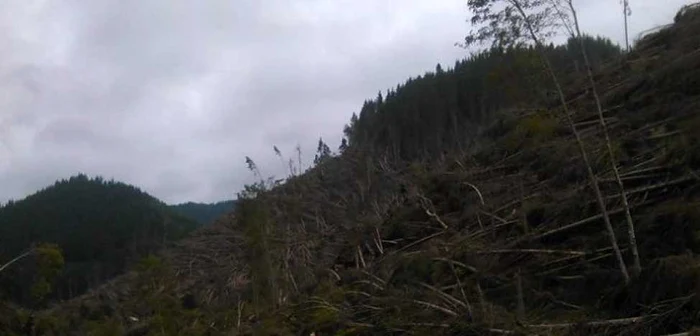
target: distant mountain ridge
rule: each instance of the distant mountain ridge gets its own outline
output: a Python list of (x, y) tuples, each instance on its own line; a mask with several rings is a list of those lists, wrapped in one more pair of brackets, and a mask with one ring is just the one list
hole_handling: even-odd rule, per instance
[[(83, 173), (57, 182), (21, 200), (9, 202), (0, 208), (0, 260), (9, 259), (25, 250), (32, 244), (41, 242), (58, 244), (63, 251), (66, 263), (64, 269), (54, 285), (54, 298), (68, 299), (129, 269), (132, 264), (147, 254), (156, 252), (169, 242), (181, 238), (199, 226), (196, 222), (170, 209), (165, 203), (133, 186), (115, 181), (106, 181), (100, 177), (90, 178)], [(29, 302), (31, 295), (27, 284), (32, 276), (31, 267), (25, 264), (13, 265), (13, 269), (0, 275), (0, 295), (8, 295), (15, 301), (22, 304)]]
[(214, 203), (206, 203), (188, 202), (169, 206), (172, 210), (189, 219), (195, 221), (201, 225), (207, 225), (213, 223), (218, 218), (225, 214), (234, 210), (236, 202), (235, 200), (226, 200)]

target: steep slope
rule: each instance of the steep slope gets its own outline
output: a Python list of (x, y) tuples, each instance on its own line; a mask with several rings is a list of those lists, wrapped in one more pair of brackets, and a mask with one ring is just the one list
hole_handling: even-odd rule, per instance
[(228, 200), (214, 203), (202, 203), (188, 202), (169, 206), (172, 210), (189, 219), (195, 221), (201, 225), (208, 225), (212, 223), (221, 216), (234, 210), (235, 204), (235, 200)]
[[(640, 274), (625, 284), (614, 255), (575, 143), (556, 104), (544, 99), (530, 101), (527, 108), (510, 107), (466, 150), (449, 150), (439, 160), (401, 161), (400, 156), (367, 155), (367, 147), (352, 142), (340, 157), (329, 158), (305, 174), (273, 188), (260, 184), (250, 187), (237, 205), (235, 213), (197, 232), (161, 254), (161, 259), (148, 258), (134, 271), (78, 299), (41, 314), (42, 328), (60, 334), (72, 329), (77, 335), (114, 329), (126, 334), (299, 335), (317, 334), (366, 335), (386, 334), (481, 335), (692, 335), (692, 328), (700, 325), (697, 313), (700, 302), (700, 261), (693, 255), (700, 251), (700, 111), (700, 7), (682, 9), (674, 24), (642, 39), (630, 54), (597, 70), (596, 77), (637, 230), (637, 241), (643, 262)], [(629, 244), (621, 203), (585, 79), (572, 79), (565, 89), (574, 119), (593, 162), (625, 261), (630, 263)]]
[[(181, 238), (196, 227), (195, 223), (173, 212), (162, 202), (132, 186), (98, 178), (91, 179), (84, 175), (78, 175), (61, 181), (21, 200), (10, 203), (0, 208), (0, 256), (5, 260), (17, 255), (34, 243), (56, 243), (64, 252), (66, 264), (55, 285), (53, 298), (67, 299), (75, 296), (122, 272), (133, 262), (148, 253), (154, 252), (161, 248), (169, 241)], [(3, 295), (9, 296), (13, 301), (24, 304), (32, 303), (29, 285), (33, 276), (30, 264), (16, 264), (6, 272), (0, 273)]]

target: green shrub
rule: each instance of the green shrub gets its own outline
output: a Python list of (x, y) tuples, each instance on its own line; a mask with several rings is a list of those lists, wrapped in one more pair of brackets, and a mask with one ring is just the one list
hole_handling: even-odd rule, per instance
[(524, 117), (517, 121), (514, 129), (505, 136), (503, 140), (506, 149), (511, 150), (517, 150), (523, 146), (537, 144), (553, 138), (560, 131), (559, 119), (547, 111), (539, 111), (535, 113)]
[(85, 331), (88, 336), (115, 336), (124, 335), (125, 331), (124, 328), (120, 322), (113, 318), (101, 321), (88, 321), (85, 325)]

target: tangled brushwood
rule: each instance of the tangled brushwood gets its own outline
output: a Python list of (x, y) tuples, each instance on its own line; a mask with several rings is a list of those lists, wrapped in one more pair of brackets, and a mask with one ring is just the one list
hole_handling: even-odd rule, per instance
[[(699, 335), (700, 320), (700, 258), (695, 256), (700, 246), (700, 8), (690, 6), (679, 12), (674, 23), (641, 39), (628, 55), (561, 86), (566, 113), (557, 99), (536, 109), (513, 110), (483, 133), (477, 147), (448, 153), (439, 160), (410, 162), (369, 154), (350, 145), (340, 156), (327, 158), (309, 171), (271, 188), (265, 182), (250, 188), (235, 212), (140, 264), (136, 270), (80, 297), (34, 315), (32, 332), (44, 335), (374, 335), (378, 334), (487, 335)], [(30, 318), (22, 312), (6, 315), (7, 334), (18, 333)], [(600, 110), (589, 85), (594, 79)], [(629, 223), (634, 223), (634, 235), (630, 235)], [(600, 201), (592, 185), (599, 187)]]

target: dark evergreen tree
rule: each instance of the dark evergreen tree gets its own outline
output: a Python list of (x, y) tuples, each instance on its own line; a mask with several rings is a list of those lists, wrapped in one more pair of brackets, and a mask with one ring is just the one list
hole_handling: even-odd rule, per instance
[(320, 138), (318, 143), (317, 152), (314, 159), (314, 164), (318, 164), (322, 162), (331, 156), (331, 151), (327, 144)]
[[(358, 115), (354, 113), (344, 131), (350, 148), (357, 148), (369, 153), (400, 159), (410, 159), (436, 157), (445, 150), (452, 148), (463, 148), (473, 141), (483, 127), (495, 121), (508, 107), (530, 108), (547, 99), (554, 89), (535, 50), (531, 46), (511, 47), (497, 47), (475, 54), (467, 59), (457, 61), (453, 68), (444, 70), (441, 64), (436, 65), (435, 71), (408, 80), (387, 93), (385, 98), (379, 93), (376, 99), (365, 101)], [(571, 40), (564, 45), (547, 47), (547, 52), (556, 70), (565, 81), (574, 79), (583, 68), (577, 41)], [(621, 49), (606, 38), (584, 36), (585, 44), (593, 64), (597, 67), (621, 55)]]
[(339, 147), (339, 152), (342, 153), (347, 149), (348, 145), (347, 139), (346, 138), (342, 138), (341, 143)]

